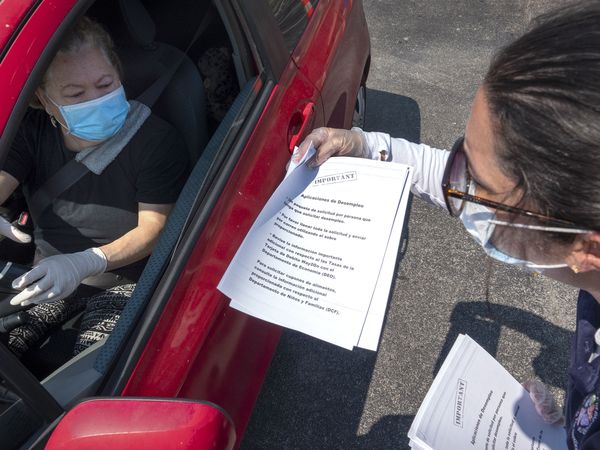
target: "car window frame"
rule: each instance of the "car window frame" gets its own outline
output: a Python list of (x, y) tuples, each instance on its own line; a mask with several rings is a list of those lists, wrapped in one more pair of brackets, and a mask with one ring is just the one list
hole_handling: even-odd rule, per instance
[[(96, 0), (80, 0), (74, 4), (71, 9), (63, 19), (52, 35), (39, 57), (19, 94), (14, 106), (0, 137), (0, 171), (3, 166), (11, 145), (16, 135), (31, 99), (39, 85), (46, 71), (60, 47), (62, 41), (77, 20), (84, 15), (89, 8)], [(36, 11), (32, 9), (28, 12), (27, 19)], [(5, 48), (3, 51), (3, 57), (11, 49)], [(15, 33), (11, 39), (11, 44), (17, 38)], [(36, 9), (40, 7), (41, 0), (36, 3)]]
[(291, 55), (287, 50), (282, 32), (277, 24), (274, 16), (267, 4), (265, 0), (256, 0), (252, 2), (232, 0), (232, 4), (238, 15), (238, 19), (242, 25), (255, 55), (255, 59), (261, 62), (262, 67), (261, 71), (273, 81), (277, 82), (280, 78), (285, 68), (291, 59)]
[(2, 61), (9, 50), (16, 37), (18, 36), (21, 29), (27, 22), (31, 16), (38, 7), (43, 0), (31, 0), (31, 2), (27, 9), (20, 19), (18, 25), (11, 30), (10, 29), (10, 34), (0, 50), (0, 62)]
[[(302, 11), (305, 22), (302, 31), (299, 36), (286, 36), (285, 32), (278, 21), (276, 13), (270, 5), (268, 5), (270, 12), (274, 17), (278, 27), (282, 34), (287, 51), (291, 55), (302, 39), (314, 11), (318, 5), (318, 0), (305, 1), (299, 0), (292, 0), (298, 8)], [(294, 37), (294, 42), (289, 45), (287, 41), (290, 37)]]
[(245, 40), (245, 35), (233, 9), (228, 1), (213, 2), (228, 35), (231, 44), (233, 48), (233, 59), (237, 77), (240, 88), (250, 79), (256, 75), (255, 71), (260, 73), (260, 67), (255, 67), (248, 61), (257, 59), (250, 46)]

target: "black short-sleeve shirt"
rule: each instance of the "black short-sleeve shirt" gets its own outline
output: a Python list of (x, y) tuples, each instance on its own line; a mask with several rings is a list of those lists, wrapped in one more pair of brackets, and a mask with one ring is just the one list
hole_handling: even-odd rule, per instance
[[(52, 205), (36, 218), (34, 236), (37, 249), (44, 256), (59, 253), (71, 253), (112, 242), (137, 226), (138, 203), (167, 204), (175, 202), (188, 174), (188, 160), (185, 145), (173, 126), (151, 114), (138, 131), (110, 165), (99, 175), (89, 172), (55, 199)], [(16, 178), (22, 185), (27, 200), (55, 173), (69, 161), (75, 157), (75, 153), (65, 147), (61, 130), (53, 127), (45, 111), (28, 110), (9, 153), (3, 170)]]

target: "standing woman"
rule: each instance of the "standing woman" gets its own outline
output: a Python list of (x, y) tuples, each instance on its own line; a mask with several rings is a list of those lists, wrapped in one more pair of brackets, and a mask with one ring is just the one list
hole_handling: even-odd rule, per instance
[[(600, 339), (593, 338), (600, 327), (600, 2), (595, 0), (575, 4), (540, 17), (530, 31), (498, 52), (476, 94), (464, 136), (457, 141), (450, 153), (398, 139), (383, 133), (320, 128), (309, 135), (294, 158), (300, 159), (311, 140), (318, 150), (310, 164), (319, 165), (332, 155), (356, 156), (377, 159), (383, 154), (387, 160), (415, 166), (412, 193), (449, 210), (492, 258), (532, 270), (581, 289), (578, 302), (576, 335), (573, 342), (565, 408), (568, 442), (571, 449), (600, 449), (600, 358), (594, 358), (599, 351)], [(548, 391), (539, 383), (527, 383), (527, 387), (541, 415), (550, 423), (560, 423), (564, 419)]]
[[(75, 351), (79, 351), (106, 336), (112, 329), (146, 262), (186, 179), (188, 166), (185, 144), (171, 126), (152, 114), (147, 106), (127, 98), (121, 82), (120, 65), (110, 36), (100, 25), (84, 16), (66, 38), (35, 93), (33, 107), (26, 114), (0, 175), (0, 205), (21, 185), (33, 219), (36, 251), (33, 269), (14, 281), (13, 287), (23, 290), (11, 300), (12, 304), (38, 304), (29, 310), (30, 322), (10, 332), (9, 346), (17, 354), (22, 354), (41, 340), (50, 330), (86, 307)], [(5, 221), (0, 224), (0, 233), (19, 242), (30, 241), (30, 237), (18, 232)], [(73, 174), (62, 170), (74, 160), (86, 167), (72, 184), (63, 184), (62, 180), (72, 181)], [(80, 288), (81, 282), (102, 292), (91, 297)], [(63, 186), (58, 192), (51, 185), (58, 176)]]

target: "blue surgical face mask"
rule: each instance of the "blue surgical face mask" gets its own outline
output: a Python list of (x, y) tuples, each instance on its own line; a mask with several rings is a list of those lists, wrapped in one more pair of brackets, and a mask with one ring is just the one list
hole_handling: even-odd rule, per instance
[(60, 111), (66, 123), (60, 125), (64, 127), (69, 134), (88, 141), (103, 141), (113, 136), (121, 129), (125, 122), (130, 106), (127, 101), (123, 87), (122, 86), (109, 93), (96, 99), (72, 105), (58, 105), (48, 95), (47, 97)]
[[(489, 256), (501, 262), (518, 266), (533, 271), (539, 272), (548, 269), (557, 269), (569, 266), (565, 263), (555, 264), (539, 264), (529, 261), (516, 258), (505, 253), (500, 250), (490, 241), (497, 223), (503, 225), (510, 226), (511, 224), (506, 223), (495, 220), (495, 212), (485, 206), (472, 202), (467, 201), (460, 215), (460, 219), (468, 232)], [(557, 231), (557, 229), (542, 227), (536, 227), (532, 228), (551, 231)]]

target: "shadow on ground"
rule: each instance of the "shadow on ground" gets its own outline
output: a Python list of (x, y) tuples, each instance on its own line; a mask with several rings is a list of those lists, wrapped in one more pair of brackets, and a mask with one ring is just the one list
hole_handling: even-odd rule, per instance
[[(497, 355), (502, 328), (509, 328), (525, 335), (530, 339), (540, 344), (540, 351), (533, 361), (533, 367), (536, 375), (543, 383), (563, 389), (565, 381), (564, 375), (568, 362), (568, 356), (564, 349), (568, 346), (572, 336), (571, 331), (555, 325), (539, 316), (516, 307), (494, 304), (483, 301), (457, 303), (451, 315), (451, 327), (446, 336), (445, 343), (439, 354), (433, 372), (435, 377), (459, 333), (469, 334), (493, 356)], [(407, 435), (415, 415), (389, 415), (383, 417), (373, 425), (367, 434), (357, 437), (350, 448), (359, 449), (369, 449), (408, 448), (409, 442)], [(335, 448), (345, 448), (341, 445)]]
[[(359, 349), (351, 352), (288, 330), (283, 337), (241, 449), (272, 449), (277, 448), (310, 449), (320, 448), (337, 449), (386, 449), (409, 448), (407, 435), (414, 415), (388, 415), (379, 419), (365, 435), (356, 436), (376, 359), (376, 353)], [(547, 321), (535, 314), (513, 307), (479, 301), (457, 303), (451, 315), (451, 326), (434, 368), (437, 372), (459, 333), (467, 333), (495, 357), (499, 345), (501, 328), (506, 327), (519, 331), (540, 344), (540, 351), (533, 364), (537, 376), (544, 382), (561, 388), (565, 380), (554, 375), (563, 373), (567, 364), (565, 352), (561, 351), (568, 345), (572, 333)], [(255, 435), (257, 427), (263, 430), (259, 438)], [(265, 423), (271, 432), (265, 434)]]
[(563, 350), (569, 347), (573, 333), (548, 321), (536, 314), (511, 306), (497, 304), (481, 301), (477, 302), (463, 302), (457, 303), (450, 318), (451, 326), (442, 349), (434, 367), (434, 374), (436, 374), (459, 334), (467, 334), (475, 340), (493, 356), (497, 355), (502, 328), (508, 328), (516, 331), (539, 343), (540, 349), (532, 364), (536, 376), (545, 384), (564, 389), (566, 380), (564, 375), (568, 364), (568, 353)]
[(372, 89), (367, 89), (367, 110), (364, 131), (377, 131), (389, 133), (392, 137), (400, 137), (413, 142), (420, 142), (421, 130), (421, 115), (419, 107), (416, 101), (409, 97), (388, 92)]

